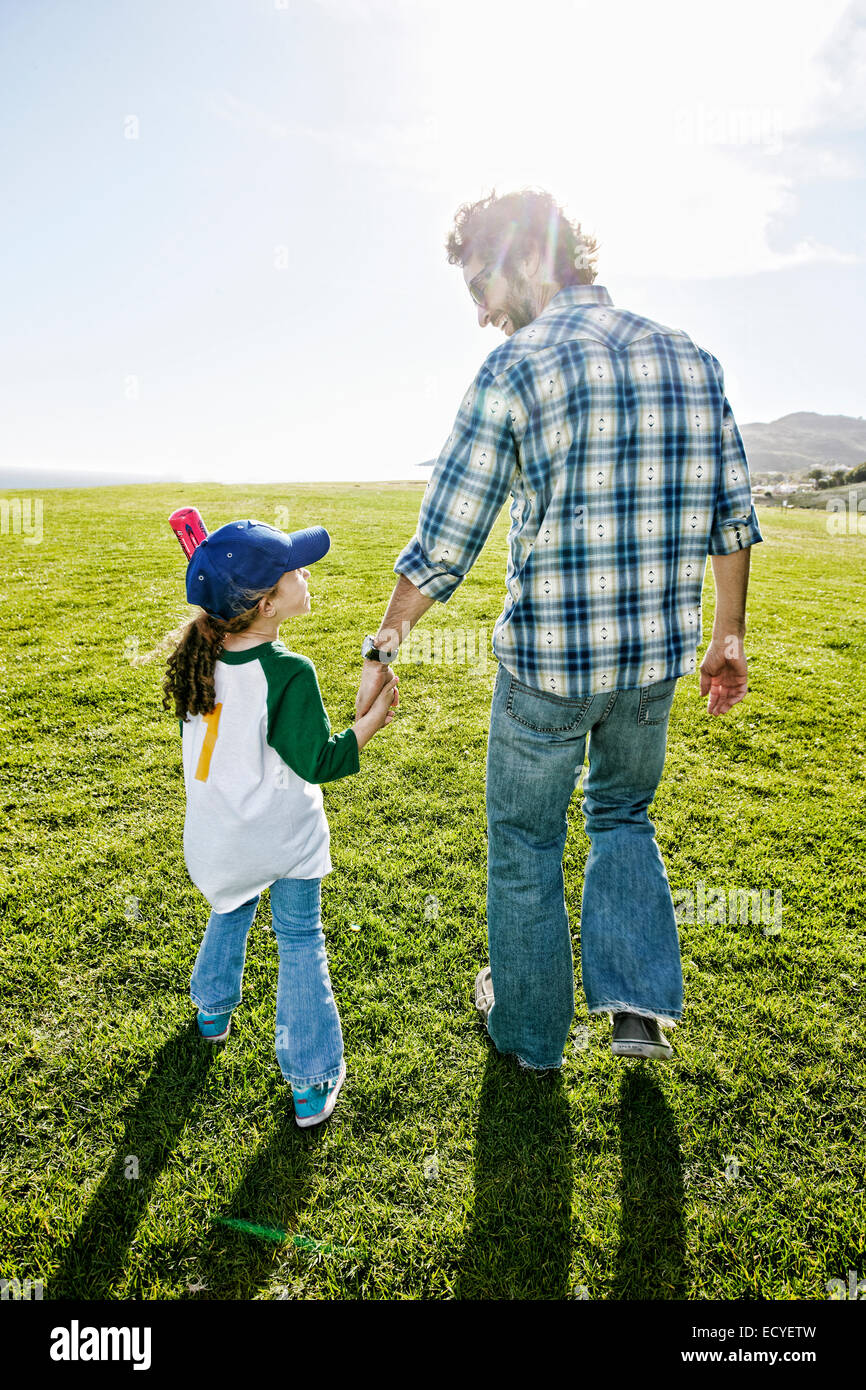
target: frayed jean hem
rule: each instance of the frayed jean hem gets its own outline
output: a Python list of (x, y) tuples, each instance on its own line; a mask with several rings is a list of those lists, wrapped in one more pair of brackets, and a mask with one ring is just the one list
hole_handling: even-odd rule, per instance
[(551, 1065), (544, 1065), (544, 1066), (533, 1064), (525, 1060), (515, 1053), (513, 1055), (521, 1069), (530, 1070), (540, 1073), (561, 1070), (564, 1060), (561, 1056), (559, 1063)]
[(682, 1019), (683, 1010), (673, 1010), (659, 1011), (638, 1006), (620, 1001), (607, 1001), (600, 1004), (588, 1006), (589, 1014), (602, 1013), (611, 1014), (625, 1012), (656, 1020), (659, 1024), (671, 1027), (676, 1026)]
[(560, 1056), (559, 1062), (551, 1064), (535, 1064), (526, 1060), (514, 1051), (504, 1052), (500, 1049), (490, 1035), (488, 1029), (488, 1036), (497, 1053), (502, 1056), (510, 1056), (514, 1058), (521, 1069), (540, 1073), (561, 1070), (565, 1058)]

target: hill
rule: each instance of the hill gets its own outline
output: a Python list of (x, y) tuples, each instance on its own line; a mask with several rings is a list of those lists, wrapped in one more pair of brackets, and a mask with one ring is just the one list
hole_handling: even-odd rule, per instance
[(811, 468), (821, 467), (830, 472), (836, 469), (852, 468), (866, 460), (866, 418), (840, 415), (824, 415), (812, 412), (794, 412), (769, 423), (748, 423), (740, 427), (752, 474), (772, 471), (807, 474)]

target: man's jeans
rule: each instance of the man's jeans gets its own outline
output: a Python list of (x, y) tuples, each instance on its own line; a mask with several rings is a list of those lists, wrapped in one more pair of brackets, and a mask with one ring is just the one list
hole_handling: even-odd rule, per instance
[[(321, 879), (278, 878), (270, 887), (272, 923), (279, 954), (276, 1012), (276, 1056), (285, 1078), (296, 1090), (331, 1080), (339, 1075), (343, 1058), (343, 1041), (339, 1016), (331, 988), (321, 918)], [(259, 900), (259, 894), (230, 913), (212, 912), (197, 956), (190, 987), (191, 1001), (206, 1012), (221, 1013), (233, 1011), (241, 1001), (241, 987), (247, 938)]]
[(647, 812), (663, 770), (669, 714), (678, 678), (647, 687), (617, 690), (569, 700), (525, 686), (500, 664), (494, 688), (486, 768), (488, 856), (487, 918), (491, 977), (495, 1002), (488, 1015), (487, 1030), (498, 1051), (515, 1054), (522, 1065), (541, 1070), (559, 1068), (574, 1012), (574, 969), (562, 865), (567, 832), (567, 809), (583, 767), (586, 739), (589, 734), (589, 769), (583, 780), (583, 809), (590, 847), (585, 869), (580, 924), (582, 979), (589, 1012), (629, 1011), (672, 1023), (682, 1017), (682, 975), (676, 919), (666, 871)]

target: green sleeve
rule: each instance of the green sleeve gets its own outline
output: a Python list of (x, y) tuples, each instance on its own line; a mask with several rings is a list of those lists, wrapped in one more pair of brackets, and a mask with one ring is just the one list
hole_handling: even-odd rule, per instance
[(326, 783), (360, 771), (359, 747), (352, 728), (332, 737), (330, 724), (322, 699), (314, 666), (308, 659), (294, 654), (287, 671), (285, 660), (269, 661), (266, 668), (268, 679), (268, 723), (267, 742), (298, 776), (311, 783)]

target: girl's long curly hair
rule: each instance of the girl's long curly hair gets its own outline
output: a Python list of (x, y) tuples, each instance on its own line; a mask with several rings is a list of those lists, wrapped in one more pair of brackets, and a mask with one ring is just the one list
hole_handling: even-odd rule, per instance
[(266, 591), (243, 591), (242, 598), (253, 605), (228, 621), (211, 617), (203, 610), (183, 628), (178, 642), (166, 663), (166, 673), (163, 683), (163, 708), (169, 710), (173, 703), (176, 716), (187, 723), (187, 713), (194, 715), (211, 713), (216, 703), (214, 675), (215, 664), (226, 635), (244, 632), (259, 616), (259, 604), (262, 599), (275, 596), (277, 585)]

